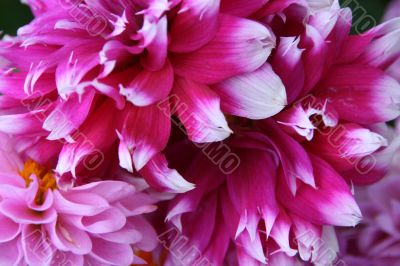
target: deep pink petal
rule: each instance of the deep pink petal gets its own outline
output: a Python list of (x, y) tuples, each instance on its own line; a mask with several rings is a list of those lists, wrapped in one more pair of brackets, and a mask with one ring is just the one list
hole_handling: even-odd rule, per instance
[(185, 54), (174, 54), (171, 59), (174, 66), (175, 72), (179, 75), (198, 82), (206, 84), (215, 83), (235, 75), (253, 71), (265, 63), (275, 45), (275, 38), (267, 28), (256, 22), (226, 15), (220, 17), (220, 27), (214, 39), (206, 45), (194, 52)]
[(169, 45), (169, 49), (174, 52), (190, 52), (198, 49), (212, 40), (218, 29), (218, 14), (220, 5), (219, 0), (184, 0), (181, 4), (180, 9), (171, 27), (170, 32), (171, 43)]

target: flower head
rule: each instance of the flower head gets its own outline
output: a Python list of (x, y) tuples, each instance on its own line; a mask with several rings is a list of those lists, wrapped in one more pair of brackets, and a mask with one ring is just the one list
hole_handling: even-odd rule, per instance
[[(220, 98), (208, 85), (236, 75), (255, 70), (265, 62), (275, 44), (275, 38), (267, 27), (252, 20), (220, 13), (220, 1), (209, 0), (99, 1), (55, 1), (27, 0), (36, 16), (32, 22), (18, 31), (18, 36), (5, 38), (0, 44), (0, 55), (11, 63), (1, 71), (0, 91), (3, 95), (5, 113), (1, 119), (1, 131), (25, 137), (40, 136), (35, 145), (51, 147), (51, 156), (60, 158), (56, 169), (59, 174), (72, 172), (74, 176), (87, 157), (95, 151), (105, 152), (117, 144), (119, 148), (120, 165), (131, 172), (139, 171), (151, 183), (160, 183), (156, 188), (166, 191), (183, 192), (194, 188), (168, 166), (161, 152), (166, 147), (170, 134), (170, 116), (176, 111), (185, 126), (192, 141), (199, 142), (222, 141), (232, 133), (220, 108)], [(183, 111), (169, 105), (176, 103), (171, 95), (177, 96), (194, 115), (189, 118)], [(284, 95), (273, 100), (278, 106), (267, 113), (274, 114), (283, 108), (285, 99)], [(199, 134), (193, 134), (205, 122), (208, 126)], [(21, 126), (15, 128), (9, 124), (16, 120)], [(155, 167), (163, 172), (154, 172)]]
[(155, 208), (155, 200), (149, 196), (139, 191), (131, 184), (121, 181), (100, 181), (66, 189), (62, 189), (57, 186), (56, 173), (32, 160), (28, 160), (23, 164), (19, 156), (12, 151), (1, 149), (0, 154), (1, 161), (0, 170), (0, 219), (2, 226), (0, 234), (0, 261), (5, 265), (45, 265), (69, 263), (76, 265), (100, 264), (113, 265), (126, 265), (143, 262), (134, 252), (151, 251), (156, 245), (156, 236), (154, 230), (141, 214), (152, 212)]

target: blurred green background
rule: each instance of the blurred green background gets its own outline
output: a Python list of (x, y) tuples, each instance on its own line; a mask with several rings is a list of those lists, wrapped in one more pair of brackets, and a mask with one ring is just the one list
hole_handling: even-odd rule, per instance
[[(17, 29), (21, 26), (29, 22), (33, 18), (29, 10), (25, 5), (21, 4), (19, 0), (0, 0), (0, 31), (3, 31), (8, 34), (15, 34)], [(367, 12), (367, 14), (373, 16), (378, 22), (382, 15), (387, 4), (391, 0), (341, 0), (340, 3), (352, 3), (350, 4), (346, 4), (352, 7), (359, 5), (364, 7)]]

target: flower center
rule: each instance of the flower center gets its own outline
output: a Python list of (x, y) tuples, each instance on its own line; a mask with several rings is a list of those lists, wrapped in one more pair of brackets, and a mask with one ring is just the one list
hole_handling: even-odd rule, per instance
[(35, 197), (35, 202), (37, 205), (41, 205), (44, 203), (45, 195), (48, 189), (54, 190), (57, 189), (57, 185), (55, 177), (53, 172), (42, 166), (38, 163), (32, 160), (29, 160), (25, 162), (23, 170), (19, 172), (20, 176), (24, 179), (27, 187), (34, 181), (30, 177), (36, 177), (39, 187)]

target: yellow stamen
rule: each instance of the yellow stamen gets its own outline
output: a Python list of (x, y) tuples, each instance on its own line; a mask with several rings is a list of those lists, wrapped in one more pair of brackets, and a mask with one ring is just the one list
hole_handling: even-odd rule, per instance
[(19, 172), (20, 176), (24, 179), (27, 188), (33, 181), (31, 178), (34, 177), (37, 179), (39, 186), (37, 193), (35, 197), (35, 203), (39, 205), (43, 204), (45, 199), (45, 194), (49, 189), (53, 190), (57, 189), (56, 179), (53, 172), (42, 166), (38, 163), (32, 160), (29, 160), (25, 162), (23, 170)]

